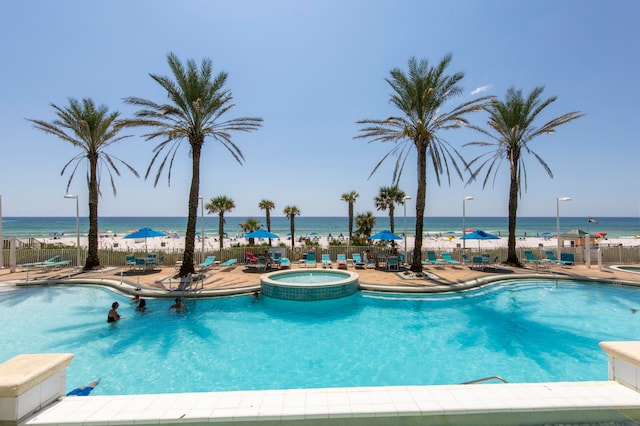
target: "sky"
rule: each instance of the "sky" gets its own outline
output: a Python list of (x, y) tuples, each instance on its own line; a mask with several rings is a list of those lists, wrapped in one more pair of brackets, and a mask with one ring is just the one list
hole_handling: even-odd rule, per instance
[[(354, 190), (360, 193), (354, 211), (386, 215), (375, 210), (374, 198), (382, 186), (390, 186), (395, 158), (389, 159), (370, 177), (373, 168), (391, 148), (390, 144), (357, 139), (362, 119), (382, 119), (398, 113), (389, 102), (391, 90), (386, 80), (394, 67), (406, 71), (411, 56), (436, 64), (448, 53), (453, 56), (448, 73), (464, 72), (461, 95), (444, 105), (448, 109), (479, 96), (492, 95), (502, 99), (511, 85), (527, 95), (536, 87), (544, 86), (543, 98), (558, 97), (539, 118), (538, 125), (573, 110), (587, 115), (559, 128), (556, 134), (538, 137), (528, 146), (550, 165), (552, 179), (532, 156), (526, 157), (527, 186), (519, 202), (518, 216), (556, 216), (557, 197), (572, 197), (561, 205), (561, 215), (579, 217), (640, 216), (640, 196), (636, 177), (640, 148), (638, 144), (638, 78), (640, 27), (640, 1), (546, 0), (537, 1), (483, 0), (432, 1), (416, 0), (244, 0), (222, 1), (112, 0), (103, 2), (74, 0), (3, 0), (0, 4), (0, 56), (3, 61), (0, 83), (0, 193), (3, 216), (75, 216), (74, 200), (64, 199), (69, 174), (60, 175), (65, 164), (80, 153), (70, 144), (36, 129), (27, 119), (55, 120), (52, 104), (67, 106), (69, 98), (90, 98), (127, 118), (137, 110), (122, 100), (131, 95), (163, 103), (166, 95), (148, 74), (171, 75), (165, 57), (172, 51), (183, 61), (211, 58), (215, 72), (228, 72), (227, 86), (235, 105), (225, 117), (261, 117), (264, 121), (260, 130), (231, 136), (246, 158), (241, 166), (216, 141), (206, 141), (201, 158), (201, 195), (207, 200), (222, 194), (234, 199), (236, 207), (228, 216), (263, 217), (257, 203), (266, 198), (275, 202), (274, 216), (281, 216), (286, 205), (296, 205), (304, 216), (347, 216), (347, 207), (340, 194)], [(137, 168), (140, 179), (123, 169), (114, 196), (106, 173), (102, 177), (99, 216), (186, 216), (192, 162), (187, 141), (179, 149), (169, 186), (166, 173), (154, 187), (155, 168), (147, 180), (143, 179), (157, 142), (143, 139), (144, 128), (123, 131), (132, 136), (109, 148), (108, 152)], [(432, 169), (427, 170), (427, 216), (461, 216), (464, 196), (474, 197), (465, 207), (467, 216), (507, 216), (509, 166), (503, 163), (494, 181), (465, 183), (454, 174), (439, 187)], [(487, 138), (467, 129), (443, 131), (440, 135), (469, 160), (487, 151), (462, 145)], [(413, 152), (406, 163), (400, 186), (412, 199), (407, 202), (407, 216), (415, 215), (416, 157)], [(79, 196), (80, 216), (87, 217), (86, 163), (81, 164), (68, 192)], [(469, 118), (477, 125), (486, 123), (486, 114), (478, 113)]]

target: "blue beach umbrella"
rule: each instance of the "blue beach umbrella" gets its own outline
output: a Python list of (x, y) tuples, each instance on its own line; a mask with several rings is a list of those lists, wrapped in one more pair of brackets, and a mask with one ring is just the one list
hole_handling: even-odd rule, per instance
[(398, 240), (402, 240), (402, 237), (399, 236), (395, 234), (388, 230), (384, 230), (384, 231), (378, 233), (370, 237), (371, 240), (381, 240), (385, 241)]
[(147, 246), (147, 238), (151, 238), (158, 237), (167, 236), (167, 234), (163, 232), (157, 231), (150, 228), (140, 228), (140, 229), (129, 234), (122, 238), (129, 239), (140, 239), (144, 238), (145, 242), (145, 251), (149, 252), (148, 251)]
[(480, 248), (480, 241), (483, 240), (490, 240), (499, 239), (501, 238), (481, 230), (477, 230), (461, 237), (461, 239), (469, 240), (473, 239), (478, 240), (478, 248)]
[(258, 229), (258, 230), (248, 233), (244, 236), (247, 238), (264, 238), (277, 239), (280, 237), (279, 236), (264, 229)]

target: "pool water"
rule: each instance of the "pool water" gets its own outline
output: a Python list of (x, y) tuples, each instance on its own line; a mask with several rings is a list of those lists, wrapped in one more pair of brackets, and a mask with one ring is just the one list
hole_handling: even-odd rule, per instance
[[(76, 354), (66, 374), (69, 390), (99, 377), (103, 379), (92, 395), (331, 387), (454, 384), (498, 374), (510, 382), (607, 380), (607, 360), (597, 343), (606, 340), (637, 340), (639, 332), (640, 289), (591, 283), (524, 281), (515, 280), (458, 295), (418, 297), (394, 297), (362, 292), (346, 298), (319, 302), (293, 302), (264, 297), (256, 300), (248, 296), (218, 299), (185, 300), (189, 310), (181, 314), (167, 310), (172, 301), (148, 299), (148, 313), (137, 313), (129, 299), (102, 288), (77, 286), (7, 289), (0, 290), (0, 362), (22, 353), (70, 352)], [(120, 301), (121, 322), (107, 325), (106, 316), (113, 301)]]

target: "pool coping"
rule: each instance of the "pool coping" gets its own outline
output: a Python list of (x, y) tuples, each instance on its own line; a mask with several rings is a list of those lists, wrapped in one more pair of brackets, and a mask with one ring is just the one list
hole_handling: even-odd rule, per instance
[(325, 424), (360, 425), (364, 422), (368, 425), (413, 424), (442, 424), (445, 418), (458, 424), (520, 424), (535, 420), (544, 423), (568, 423), (640, 419), (640, 394), (614, 381), (599, 382), (577, 382), (380, 387), (306, 389), (108, 396), (64, 397), (20, 424), (33, 426), (66, 425), (97, 426), (101, 425), (174, 424), (178, 423), (232, 425), (266, 422), (285, 422), (292, 425), (321, 422)]

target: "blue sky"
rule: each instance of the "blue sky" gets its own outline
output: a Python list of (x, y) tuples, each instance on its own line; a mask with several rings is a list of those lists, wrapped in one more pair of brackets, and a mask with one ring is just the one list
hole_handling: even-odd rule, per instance
[[(1, 184), (3, 216), (74, 216), (75, 205), (64, 197), (68, 175), (60, 176), (63, 165), (78, 153), (71, 145), (35, 130), (25, 117), (50, 121), (55, 117), (50, 104), (66, 105), (69, 97), (92, 99), (128, 117), (135, 111), (121, 100), (131, 95), (162, 102), (165, 95), (148, 74), (169, 75), (166, 54), (174, 51), (181, 60), (211, 58), (216, 72), (226, 71), (236, 106), (228, 117), (251, 116), (264, 118), (260, 131), (233, 136), (247, 159), (241, 167), (215, 142), (206, 143), (202, 156), (201, 193), (206, 199), (225, 194), (236, 201), (232, 216), (263, 217), (257, 206), (263, 197), (276, 202), (275, 216), (288, 204), (298, 205), (303, 216), (345, 216), (348, 208), (339, 198), (344, 191), (359, 191), (356, 212), (375, 211), (373, 200), (380, 187), (391, 184), (393, 160), (367, 178), (390, 145), (359, 140), (357, 120), (384, 118), (396, 113), (389, 103), (390, 88), (385, 80), (393, 68), (405, 69), (411, 55), (436, 65), (447, 52), (454, 55), (449, 72), (465, 72), (462, 95), (450, 103), (451, 107), (480, 95), (503, 96), (510, 85), (529, 93), (535, 86), (545, 86), (544, 97), (558, 96), (542, 117), (545, 121), (573, 110), (588, 115), (559, 128), (557, 134), (534, 140), (530, 147), (547, 162), (555, 175), (552, 180), (531, 156), (527, 160), (528, 187), (519, 204), (520, 216), (556, 216), (556, 196), (570, 196), (573, 200), (561, 205), (565, 216), (639, 216), (640, 198), (636, 176), (639, 157), (637, 117), (640, 3), (634, 0), (602, 1), (411, 1), (279, 0), (267, 1), (62, 1), (4, 0), (0, 5), (0, 54), (3, 59), (0, 104)], [(100, 216), (185, 216), (191, 163), (186, 141), (174, 167), (170, 187), (165, 175), (154, 189), (153, 182), (125, 173), (116, 181), (118, 194), (114, 197), (105, 178), (99, 208)], [(466, 185), (456, 177), (439, 187), (431, 170), (427, 177), (427, 216), (461, 216), (463, 196), (476, 197), (466, 205), (466, 216), (507, 216), (508, 168), (503, 165), (494, 186), (483, 189), (481, 183)], [(108, 151), (132, 164), (143, 176), (156, 143), (140, 138), (141, 129), (125, 132), (134, 135)], [(469, 160), (483, 151), (461, 145), (482, 137), (465, 129), (441, 134)], [(88, 215), (85, 169), (78, 171), (70, 192), (80, 196), (80, 215)], [(415, 154), (406, 165), (400, 187), (416, 199)], [(472, 121), (482, 124), (487, 117), (478, 113)], [(413, 199), (406, 208), (409, 216), (415, 211)]]

